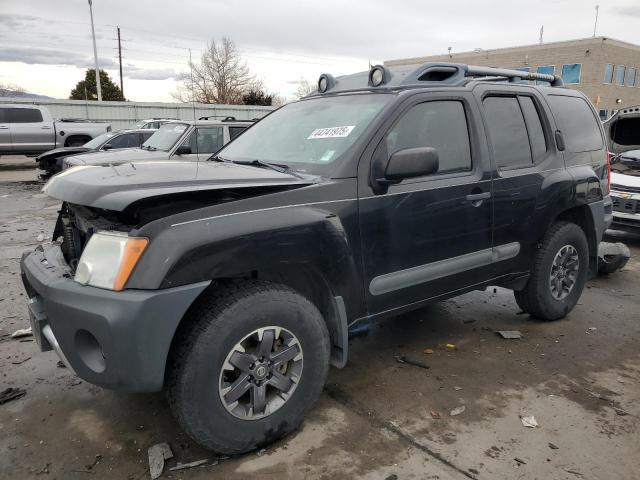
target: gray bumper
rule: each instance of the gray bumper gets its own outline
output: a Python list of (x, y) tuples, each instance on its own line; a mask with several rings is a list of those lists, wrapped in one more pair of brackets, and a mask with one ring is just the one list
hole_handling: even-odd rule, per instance
[(206, 282), (162, 290), (127, 290), (116, 292), (78, 284), (69, 275), (58, 245), (50, 244), (24, 254), (21, 260), (22, 279), (30, 299), (29, 308), (34, 334), (43, 351), (54, 349), (81, 379), (110, 389), (133, 392), (146, 392), (162, 390), (166, 361), (175, 330), (189, 307), (210, 282)]

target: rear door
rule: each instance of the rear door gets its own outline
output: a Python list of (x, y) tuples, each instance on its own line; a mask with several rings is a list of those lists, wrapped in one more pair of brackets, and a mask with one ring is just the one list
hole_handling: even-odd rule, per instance
[(45, 123), (41, 111), (36, 108), (30, 108), (12, 107), (8, 109), (8, 120), (14, 151), (23, 151), (36, 152), (45, 151), (51, 149), (54, 143), (54, 131), (51, 124)]
[(496, 86), (480, 86), (474, 91), (480, 103), (485, 123), (493, 170), (494, 222), (493, 249), (509, 248), (515, 255), (494, 263), (493, 277), (528, 271), (529, 262), (539, 238), (536, 213), (545, 178), (556, 171), (563, 172), (562, 156), (555, 152), (551, 146), (552, 126), (547, 120), (546, 106), (538, 93), (533, 88), (515, 92), (513, 87), (503, 88)]
[[(471, 95), (465, 92), (454, 95), (433, 93), (428, 95), (416, 95), (402, 107), (401, 112), (389, 127), (367, 162), (361, 161), (359, 169), (359, 202), (362, 251), (367, 303), (370, 314), (382, 313), (430, 299), (483, 282), (490, 277), (492, 218), (491, 180), (477, 107)], [(439, 171), (433, 175), (408, 179), (390, 186), (386, 192), (377, 193), (369, 186), (372, 162), (385, 161), (396, 151), (415, 147), (432, 147), (437, 149), (439, 157)]]
[(10, 130), (8, 120), (8, 108), (0, 107), (0, 153), (5, 152), (11, 152), (13, 148), (12, 146)]

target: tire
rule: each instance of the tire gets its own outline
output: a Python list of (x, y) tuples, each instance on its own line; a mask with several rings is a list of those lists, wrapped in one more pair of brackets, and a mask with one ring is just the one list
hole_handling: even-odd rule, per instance
[(598, 258), (598, 275), (608, 275), (613, 273), (618, 270), (622, 269), (626, 265), (628, 261), (628, 257), (620, 255), (606, 255)]
[[(266, 282), (251, 281), (221, 289), (203, 299), (188, 313), (174, 343), (167, 373), (167, 396), (174, 415), (187, 433), (197, 442), (206, 448), (218, 453), (229, 455), (239, 454), (254, 450), (286, 435), (298, 427), (320, 396), (328, 373), (330, 350), (329, 335), (323, 318), (318, 310), (309, 300), (287, 287)], [(275, 366), (267, 367), (270, 376), (262, 376), (258, 381), (260, 366), (265, 366), (259, 358), (260, 336), (261, 331), (263, 340), (275, 336), (275, 351), (281, 342), (280, 351), (295, 348), (296, 357), (286, 363), (286, 370), (278, 365), (274, 351), (264, 357), (273, 359)], [(255, 353), (252, 374), (241, 378), (248, 371), (245, 363), (243, 372), (231, 365), (241, 363), (233, 356), (242, 352), (235, 347), (244, 341), (245, 354)], [(225, 401), (233, 391), (224, 389), (231, 384), (237, 385), (249, 377), (252, 385), (237, 401)], [(264, 410), (256, 413), (248, 408), (254, 401), (258, 386), (263, 384), (268, 402)], [(287, 375), (294, 380), (285, 394), (273, 386)]]
[[(513, 292), (515, 299), (519, 307), (524, 311), (538, 318), (546, 320), (557, 320), (563, 318), (574, 308), (580, 297), (586, 283), (589, 266), (589, 257), (587, 240), (583, 231), (578, 225), (567, 222), (559, 222), (552, 225), (546, 234), (541, 246), (536, 254), (533, 268), (527, 286), (522, 290)], [(554, 266), (557, 257), (560, 264), (566, 259), (566, 265)], [(553, 272), (558, 272), (556, 279), (552, 281)], [(577, 264), (572, 260), (577, 258)], [(571, 282), (571, 286), (566, 285)]]

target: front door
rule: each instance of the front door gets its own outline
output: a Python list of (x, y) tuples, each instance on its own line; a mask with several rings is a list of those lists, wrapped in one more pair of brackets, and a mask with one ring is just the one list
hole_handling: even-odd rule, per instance
[(0, 108), (0, 153), (13, 151), (11, 140), (11, 136), (8, 120), (8, 108)]
[(418, 96), (404, 104), (371, 155), (371, 161), (375, 162), (382, 158), (387, 159), (395, 152), (405, 148), (432, 147), (438, 151), (440, 169), (433, 175), (405, 180), (389, 187), (387, 192), (376, 193), (368, 184), (370, 162), (361, 162), (359, 170), (360, 196), (359, 201), (364, 278), (369, 315), (374, 315), (431, 299), (483, 282), (490, 278), (492, 255), (492, 219), (491, 176), (485, 143), (479, 140), (485, 135), (480, 124), (478, 108), (471, 96), (463, 93), (458, 96), (431, 94), (427, 97)]

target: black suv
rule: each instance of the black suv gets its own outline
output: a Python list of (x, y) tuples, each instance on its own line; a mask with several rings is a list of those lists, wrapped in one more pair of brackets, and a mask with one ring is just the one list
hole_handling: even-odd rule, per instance
[(51, 179), (44, 191), (63, 202), (52, 243), (25, 254), (21, 261), (33, 330), (43, 350), (55, 349), (64, 362), (86, 381), (119, 391), (166, 391), (175, 416), (194, 439), (214, 451), (232, 454), (252, 450), (295, 429), (320, 395), (331, 363), (340, 368), (347, 363), (348, 329), (356, 323), (394, 315), (493, 284), (513, 289), (519, 307), (546, 321), (562, 318), (576, 305), (588, 277), (596, 272), (598, 244), (612, 213), (608, 193), (608, 165), (603, 130), (595, 110), (581, 93), (563, 88), (555, 76), (446, 63), (429, 63), (410, 71), (393, 71), (378, 65), (369, 72), (344, 77), (320, 76), (317, 93), (277, 110), (247, 130), (207, 162), (155, 162), (72, 169)]

